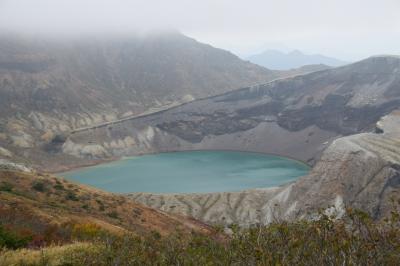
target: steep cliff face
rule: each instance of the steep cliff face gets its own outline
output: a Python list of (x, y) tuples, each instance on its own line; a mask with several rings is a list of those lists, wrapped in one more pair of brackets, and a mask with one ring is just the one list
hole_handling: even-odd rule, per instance
[(145, 193), (136, 193), (131, 195), (132, 198), (149, 206), (169, 212), (189, 215), (206, 222), (228, 224), (235, 223), (245, 226), (256, 224), (266, 224), (276, 220), (287, 219), (312, 218), (319, 209), (324, 209), (328, 212), (339, 216), (343, 215), (345, 207), (359, 208), (368, 211), (374, 218), (379, 219), (390, 211), (390, 197), (398, 197), (400, 189), (400, 111), (396, 111), (382, 118), (377, 125), (379, 133), (365, 133), (353, 135), (336, 139), (324, 152), (320, 159), (309, 175), (302, 177), (296, 182), (281, 187), (266, 189), (259, 189), (236, 192), (197, 194), (173, 194), (161, 195)]
[(334, 202), (342, 202), (346, 205), (369, 211), (373, 217), (378, 218), (388, 211), (391, 197), (397, 198), (400, 187), (400, 111), (394, 111), (389, 115), (385, 116), (377, 123), (378, 133), (366, 133), (353, 135), (335, 140), (324, 153), (322, 157), (309, 176), (296, 183), (294, 187), (295, 192), (290, 199), (298, 198), (298, 202), (303, 202), (304, 206), (298, 210), (305, 213), (310, 207), (316, 208), (318, 203), (325, 205)]
[(343, 67), (321, 71), (305, 75), (273, 81), (264, 85), (259, 85), (196, 101), (155, 114), (85, 130), (72, 134), (60, 149), (65, 153), (83, 158), (107, 158), (117, 155), (130, 155), (163, 151), (198, 149), (232, 149), (272, 153), (295, 158), (313, 164), (317, 161), (323, 149), (336, 138), (345, 135), (371, 131), (379, 118), (400, 106), (400, 59), (395, 57), (374, 57)]

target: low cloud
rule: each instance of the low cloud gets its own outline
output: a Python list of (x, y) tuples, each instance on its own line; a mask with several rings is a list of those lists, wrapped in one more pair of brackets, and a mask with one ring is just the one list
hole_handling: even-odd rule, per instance
[(88, 34), (94, 33), (104, 34), (136, 32), (170, 28), (177, 29), (199, 40), (239, 53), (250, 53), (270, 43), (280, 43), (284, 46), (304, 50), (308, 52), (319, 52), (341, 57), (362, 56), (377, 53), (396, 53), (400, 44), (400, 17), (398, 13), (400, 2), (396, 0), (330, 0), (326, 1), (308, 0), (299, 1), (291, 0), (270, 1), (266, 0), (233, 1), (223, 0), (186, 1), (182, 0), (150, 0), (144, 1), (128, 0), (0, 0), (0, 28), (6, 31), (16, 31), (37, 34), (45, 34), (54, 36)]

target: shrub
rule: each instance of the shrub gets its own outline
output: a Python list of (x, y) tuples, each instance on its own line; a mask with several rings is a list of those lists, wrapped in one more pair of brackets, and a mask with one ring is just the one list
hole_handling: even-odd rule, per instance
[(105, 211), (105, 207), (102, 201), (98, 199), (96, 199), (96, 201), (99, 206), (99, 211)]
[(75, 193), (72, 191), (68, 191), (66, 197), (64, 197), (68, 200), (74, 201), (78, 201), (79, 200)]
[[(54, 246), (48, 247), (38, 250), (26, 249), (22, 249), (15, 251), (8, 250), (0, 251), (0, 265), (8, 266), (11, 265), (24, 265), (28, 266), (39, 265), (61, 265), (65, 266), (72, 265), (95, 265), (93, 262), (93, 258), (98, 252), (98, 248), (92, 244), (86, 243), (74, 243), (69, 245), (59, 246)], [(91, 264), (86, 261), (86, 257), (90, 258)], [(106, 265), (104, 263), (97, 265)]]
[(13, 185), (7, 182), (2, 182), (0, 186), (0, 191), (12, 192), (13, 188)]
[[(318, 220), (310, 221), (278, 222), (265, 226), (256, 226), (245, 229), (235, 226), (231, 227), (233, 233), (229, 236), (209, 236), (204, 234), (183, 232), (178, 231), (168, 236), (164, 236), (154, 231), (142, 237), (137, 236), (127, 233), (114, 235), (103, 232), (100, 227), (92, 223), (72, 225), (73, 235), (80, 240), (91, 241), (91, 247), (96, 247), (96, 250), (84, 249), (76, 249), (72, 252), (64, 252), (57, 255), (63, 265), (398, 265), (400, 257), (400, 217), (398, 211), (394, 211), (385, 221), (377, 222), (372, 220), (369, 215), (361, 211), (348, 209), (346, 218), (342, 220), (336, 220), (329, 216), (321, 213)], [(114, 216), (113, 211), (109, 215)]]
[(118, 213), (116, 211), (112, 211), (112, 212), (107, 213), (108, 216), (112, 218), (117, 219), (119, 218)]
[(82, 224), (75, 224), (72, 229), (72, 236), (80, 240), (87, 240), (92, 239), (99, 236), (103, 233), (103, 231), (99, 225), (92, 223), (86, 223)]
[(65, 190), (64, 186), (60, 183), (56, 183), (54, 186), (55, 189), (58, 190)]
[[(348, 218), (344, 220), (336, 220), (322, 213), (318, 221), (279, 222), (266, 226), (257, 226), (243, 230), (233, 225), (233, 234), (227, 239), (221, 240), (208, 236), (195, 233), (187, 233), (177, 232), (167, 237), (161, 237), (159, 233), (152, 232), (143, 238), (127, 234), (120, 236), (106, 236), (95, 244), (102, 249), (97, 253), (92, 255), (86, 253), (84, 259), (87, 265), (239, 265), (397, 265), (400, 257), (400, 230), (398, 212), (393, 213), (386, 223), (373, 222), (371, 218), (365, 213), (353, 210), (348, 210)], [(79, 262), (79, 258), (75, 257), (70, 263)]]
[(32, 183), (32, 188), (37, 191), (39, 192), (43, 192), (46, 191), (46, 187), (44, 183), (40, 181), (36, 181)]
[(11, 230), (7, 229), (4, 227), (0, 225), (0, 247), (3, 247), (11, 249), (17, 249), (22, 247), (26, 247), (32, 238), (31, 236), (22, 236)]

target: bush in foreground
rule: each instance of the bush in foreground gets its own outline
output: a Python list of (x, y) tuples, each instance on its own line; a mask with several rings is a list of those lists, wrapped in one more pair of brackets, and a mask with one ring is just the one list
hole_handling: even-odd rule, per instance
[(97, 228), (86, 225), (77, 228), (76, 232), (83, 232), (86, 240), (93, 234), (89, 244), (81, 244), (63, 249), (59, 247), (43, 249), (40, 253), (32, 251), (36, 256), (27, 256), (31, 261), (22, 261), (17, 251), (3, 251), (0, 261), (4, 265), (398, 265), (400, 258), (400, 228), (398, 212), (393, 212), (390, 218), (378, 223), (374, 222), (367, 214), (360, 211), (348, 210), (347, 218), (343, 220), (336, 220), (322, 213), (318, 221), (283, 222), (247, 229), (232, 228), (233, 233), (230, 237), (224, 240), (198, 234), (185, 235), (178, 232), (167, 237), (162, 237), (155, 232), (145, 237), (139, 237), (127, 234), (121, 236), (99, 234), (95, 233)]
[(16, 249), (24, 247), (28, 245), (28, 244), (32, 239), (33, 238), (29, 235), (18, 233), (12, 230), (6, 228), (0, 225), (0, 247), (4, 247), (10, 249)]

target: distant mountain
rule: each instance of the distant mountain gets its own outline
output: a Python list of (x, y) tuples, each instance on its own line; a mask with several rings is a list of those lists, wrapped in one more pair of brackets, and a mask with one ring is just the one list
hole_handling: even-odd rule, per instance
[[(176, 31), (157, 33), (150, 33), (144, 36), (139, 35), (106, 37), (89, 37), (78, 39), (55, 40), (10, 36), (0, 36), (0, 99), (2, 116), (8, 111), (17, 112), (52, 112), (56, 109), (63, 112), (86, 113), (107, 111), (118, 116), (126, 112), (138, 113), (148, 108), (191, 99), (213, 95), (275, 78), (274, 72), (242, 60), (231, 53), (199, 42)], [(10, 108), (11, 103), (14, 107)]]
[(347, 62), (343, 61), (333, 58), (322, 55), (317, 54), (309, 55), (305, 54), (300, 51), (296, 50), (286, 53), (276, 50), (267, 50), (259, 54), (253, 55), (246, 59), (251, 62), (270, 69), (279, 70), (287, 70), (301, 67), (307, 65), (315, 65), (322, 64), (335, 67), (347, 64)]

